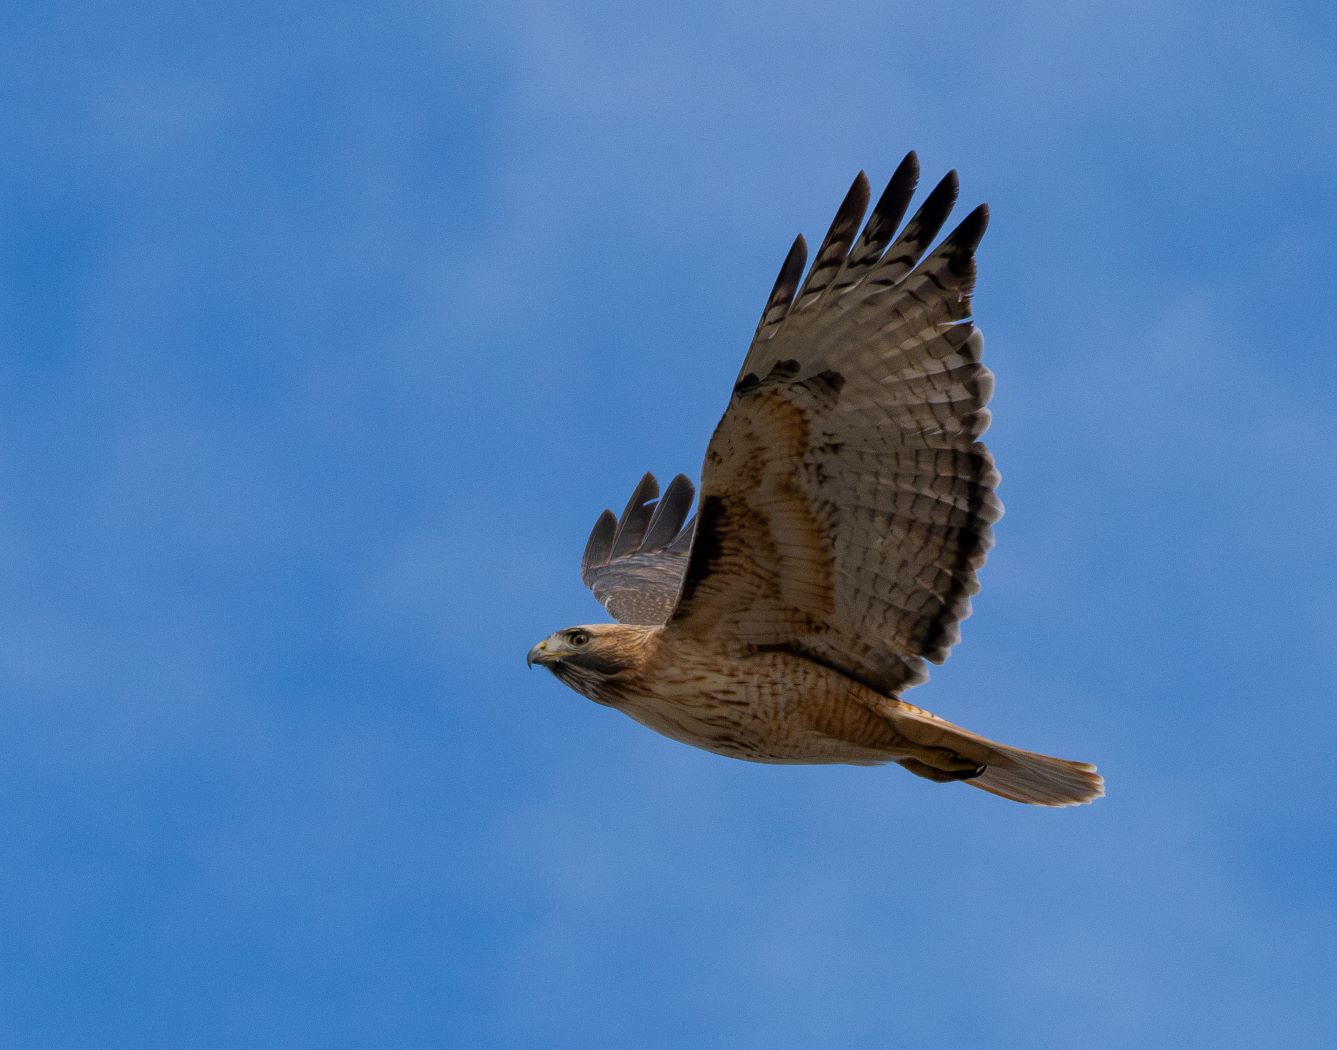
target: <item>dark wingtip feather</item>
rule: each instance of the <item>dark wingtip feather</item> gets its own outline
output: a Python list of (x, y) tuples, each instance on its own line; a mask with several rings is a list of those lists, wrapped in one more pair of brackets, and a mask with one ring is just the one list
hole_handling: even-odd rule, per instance
[(969, 213), (961, 222), (943, 241), (934, 255), (934, 259), (944, 260), (949, 271), (956, 279), (958, 289), (968, 294), (974, 284), (975, 272), (974, 252), (980, 243), (987, 228), (989, 217), (988, 206), (982, 204)]
[(843, 242), (842, 257), (848, 252), (848, 247), (858, 232), (868, 207), (871, 195), (871, 186), (865, 171), (859, 170), (837, 212), (822, 248), (818, 255), (819, 259), (830, 244)]
[(907, 224), (896, 242), (887, 252), (879, 264), (883, 275), (879, 279), (882, 283), (895, 284), (903, 274), (917, 265), (924, 252), (937, 236), (955, 204), (959, 191), (959, 181), (955, 170), (950, 170), (936, 185)]
[(892, 200), (903, 197), (908, 200), (917, 186), (920, 178), (920, 166), (916, 151), (909, 151), (893, 173), (878, 205), (880, 209), (885, 201)]
[(649, 503), (659, 495), (658, 483), (653, 474), (646, 472), (638, 483), (619, 520), (611, 551), (610, 558), (616, 558), (637, 548), (643, 537), (653, 509)]
[(859, 171), (841, 203), (825, 237), (815, 255), (811, 271), (795, 299), (795, 308), (801, 308), (822, 294), (845, 264), (851, 246), (860, 229), (870, 196), (870, 188), (866, 173)]
[(875, 263), (892, 240), (913, 196), (919, 180), (918, 158), (914, 151), (910, 151), (897, 167), (874, 207), (862, 235), (850, 255), (845, 275), (837, 280), (838, 285), (851, 283)]
[(869, 180), (865, 171), (859, 170), (838, 211), (838, 215), (847, 211), (858, 211), (860, 218), (866, 209), (871, 195), (871, 188)]
[(640, 552), (647, 553), (662, 550), (675, 539), (687, 517), (695, 492), (692, 482), (684, 474), (678, 474), (670, 482), (656, 506), (639, 548)]
[(917, 155), (912, 149), (903, 159), (893, 173), (875, 207), (873, 217), (882, 224), (890, 224), (893, 230), (903, 217), (920, 179), (920, 167)]
[(948, 240), (956, 250), (973, 253), (980, 243), (988, 226), (990, 215), (988, 204), (981, 204), (968, 214), (950, 235)]
[(927, 240), (932, 240), (954, 207), (959, 195), (959, 179), (956, 169), (951, 169), (945, 175), (929, 194), (919, 212), (919, 218), (923, 229), (934, 231), (928, 235)]
[(766, 331), (781, 323), (789, 310), (800, 282), (807, 259), (807, 247), (805, 238), (800, 233), (791, 246), (775, 282), (758, 325), (756, 338), (767, 338)]
[(590, 569), (606, 564), (611, 553), (618, 520), (611, 510), (605, 509), (598, 517), (589, 535), (581, 560), (581, 576), (586, 585), (591, 585)]
[(657, 480), (651, 472), (646, 472), (638, 482), (624, 509), (620, 521), (625, 522), (635, 509), (649, 500), (654, 499), (659, 495), (659, 489)]
[(808, 252), (806, 240), (801, 232), (793, 242), (779, 273), (768, 303), (768, 308), (783, 303), (788, 303), (793, 297), (806, 264)]

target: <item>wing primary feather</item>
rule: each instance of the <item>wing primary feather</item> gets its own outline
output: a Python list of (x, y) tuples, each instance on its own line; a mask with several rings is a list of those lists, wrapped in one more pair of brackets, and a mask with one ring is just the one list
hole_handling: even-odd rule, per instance
[(952, 231), (944, 245), (952, 244), (957, 252), (973, 253), (978, 247), (988, 226), (990, 215), (988, 204), (980, 204)]
[(674, 540), (687, 516), (694, 496), (694, 486), (685, 475), (679, 474), (672, 479), (655, 508), (639, 548), (643, 554), (663, 550)]
[(843, 200), (821, 245), (814, 257), (813, 265), (803, 286), (795, 299), (794, 309), (798, 309), (818, 296), (826, 289), (845, 262), (851, 244), (858, 233), (870, 199), (870, 188), (866, 174), (860, 170)]
[(946, 260), (951, 273), (956, 277), (969, 278), (973, 284), (973, 255), (981, 241), (988, 225), (990, 213), (987, 204), (981, 204), (971, 212), (944, 240), (933, 256)]
[(758, 326), (754, 340), (767, 338), (788, 312), (807, 260), (807, 247), (805, 238), (800, 233), (793, 243), (780, 270)]
[(883, 285), (895, 284), (908, 272), (913, 269), (926, 249), (937, 236), (955, 204), (959, 191), (958, 174), (953, 169), (937, 184), (906, 226), (898, 240), (886, 252), (870, 280)]
[(846, 270), (837, 284), (843, 285), (853, 283), (869, 267), (877, 262), (894, 236), (898, 225), (907, 211), (919, 181), (920, 171), (917, 154), (910, 150), (896, 169), (875, 206), (861, 237), (850, 254)]
[(640, 544), (654, 509), (653, 501), (659, 494), (658, 484), (652, 473), (647, 472), (638, 483), (621, 516), (613, 543), (610, 559), (615, 559), (635, 550)]
[(606, 564), (611, 553), (617, 528), (617, 519), (611, 510), (605, 509), (599, 516), (594, 525), (588, 538), (581, 562), (581, 579), (588, 586), (592, 586), (592, 570)]

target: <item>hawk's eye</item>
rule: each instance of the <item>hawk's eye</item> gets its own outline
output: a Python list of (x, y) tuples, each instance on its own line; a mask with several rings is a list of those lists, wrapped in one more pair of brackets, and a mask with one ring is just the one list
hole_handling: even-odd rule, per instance
[(569, 644), (575, 647), (580, 647), (586, 645), (590, 640), (590, 633), (583, 631), (574, 631), (568, 637)]

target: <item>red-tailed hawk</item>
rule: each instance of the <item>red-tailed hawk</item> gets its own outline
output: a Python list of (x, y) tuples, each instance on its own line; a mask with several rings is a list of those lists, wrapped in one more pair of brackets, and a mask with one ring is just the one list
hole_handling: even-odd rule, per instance
[(981, 437), (988, 425), (993, 376), (981, 363), (982, 337), (971, 318), (975, 250), (987, 226), (988, 209), (981, 205), (929, 253), (959, 193), (956, 173), (948, 173), (896, 237), (919, 178), (913, 152), (902, 162), (860, 233), (870, 194), (866, 176), (857, 176), (802, 283), (808, 249), (801, 235), (785, 259), (724, 414), (705, 453), (698, 515), (686, 521), (695, 492), (687, 477), (675, 477), (661, 498), (654, 477), (645, 475), (619, 518), (604, 510), (590, 536), (582, 562), (582, 578), (619, 622), (560, 630), (534, 647), (528, 656), (575, 690), (672, 738), (729, 757), (774, 763), (896, 763), (933, 781), (961, 781), (1016, 802), (1055, 806), (1085, 803), (1103, 794), (1103, 781), (1091, 765), (1031, 753), (990, 741), (900, 700), (900, 693), (927, 678), (925, 660), (941, 663), (957, 640), (1002, 508), (994, 492), (999, 477)]

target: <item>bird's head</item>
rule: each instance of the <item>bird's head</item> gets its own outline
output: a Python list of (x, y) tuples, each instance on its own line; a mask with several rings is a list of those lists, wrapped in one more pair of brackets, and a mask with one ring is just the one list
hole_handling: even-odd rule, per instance
[(614, 679), (638, 668), (648, 633), (659, 629), (619, 624), (597, 624), (571, 627), (556, 632), (530, 649), (527, 659), (528, 666), (539, 665), (545, 667), (568, 686), (595, 700), (610, 702), (606, 694)]

